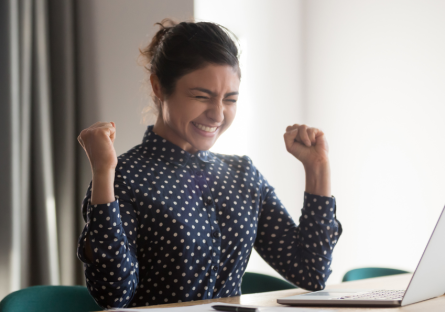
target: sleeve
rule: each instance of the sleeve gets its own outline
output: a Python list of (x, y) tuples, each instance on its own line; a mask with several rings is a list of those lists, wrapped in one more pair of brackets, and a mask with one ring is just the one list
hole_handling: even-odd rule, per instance
[[(116, 170), (115, 179), (115, 201), (107, 204), (90, 205), (91, 193), (91, 182), (82, 204), (82, 214), (86, 223), (78, 242), (77, 257), (84, 263), (84, 271), (88, 290), (98, 304), (103, 308), (126, 307), (132, 301), (138, 282), (139, 275), (136, 246), (138, 223), (135, 201), (132, 190), (120, 173)], [(91, 263), (85, 256), (85, 238), (89, 237), (94, 259)]]
[(331, 273), (332, 252), (342, 232), (341, 224), (336, 218), (336, 201), (334, 197), (327, 197), (304, 193), (304, 203), (298, 225), (296, 225), (291, 216), (276, 195), (274, 189), (249, 160), (259, 181), (261, 193), (257, 237), (253, 246), (264, 260), (287, 280), (302, 288), (310, 290), (320, 290), (325, 288), (325, 283)]

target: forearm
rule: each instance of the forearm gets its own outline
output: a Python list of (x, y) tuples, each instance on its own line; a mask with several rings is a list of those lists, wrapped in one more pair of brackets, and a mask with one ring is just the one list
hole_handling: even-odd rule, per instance
[[(289, 266), (288, 277), (301, 287), (314, 290), (323, 289), (331, 271), (330, 267), (332, 259), (332, 253), (334, 248), (341, 233), (340, 225), (335, 217), (335, 197), (325, 198), (305, 193), (305, 199), (299, 226), (295, 235), (297, 238), (293, 251), (294, 257)], [(301, 268), (308, 268), (309, 266), (311, 274), (307, 274), (302, 282), (300, 273)]]
[(91, 204), (94, 205), (110, 203), (115, 201), (114, 185), (115, 171), (113, 170), (103, 172), (93, 172), (92, 185)]
[(267, 199), (258, 224), (258, 235), (254, 247), (268, 264), (284, 277), (301, 288), (313, 290), (319, 290), (325, 288), (325, 283), (331, 272), (330, 267), (333, 249), (340, 234), (338, 225), (335, 218), (335, 198), (331, 197), (327, 198), (306, 193), (299, 226), (295, 224), (289, 214), (283, 208), (278, 198), (272, 193)]
[(306, 178), (306, 182), (305, 191), (310, 194), (331, 197), (331, 184), (330, 169), (330, 165), (328, 161), (316, 165), (308, 166), (304, 166), (305, 170)]
[(101, 306), (109, 308), (114, 307), (125, 307), (129, 305), (135, 293), (139, 278), (138, 275), (138, 265), (134, 250), (129, 250), (126, 246), (124, 237), (118, 241), (107, 241), (92, 243), (92, 245), (95, 261), (91, 264), (87, 264), (84, 271), (89, 291)]
[[(138, 279), (138, 268), (135, 245), (133, 242), (136, 238), (136, 232), (131, 232), (125, 231), (123, 223), (130, 221), (125, 219), (121, 223), (120, 214), (120, 208), (125, 209), (125, 207), (119, 207), (119, 202), (116, 200), (111, 203), (102, 205), (89, 205), (87, 218), (88, 222), (85, 226), (80, 238), (78, 248), (78, 255), (80, 260), (85, 263), (85, 274), (89, 291), (100, 305), (104, 307), (122, 307), (128, 305), (134, 294)], [(135, 217), (125, 213), (125, 217), (130, 218)], [(118, 301), (114, 301), (116, 298), (123, 298)]]

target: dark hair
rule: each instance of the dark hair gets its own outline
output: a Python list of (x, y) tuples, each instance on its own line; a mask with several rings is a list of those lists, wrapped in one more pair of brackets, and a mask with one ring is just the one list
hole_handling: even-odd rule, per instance
[(229, 65), (238, 71), (239, 78), (241, 76), (238, 58), (238, 49), (231, 37), (230, 34), (237, 40), (236, 36), (223, 26), (209, 22), (182, 22), (178, 24), (172, 20), (167, 18), (156, 24), (160, 26), (160, 30), (155, 35), (147, 47), (140, 51), (145, 67), (151, 74), (155, 74), (158, 78), (163, 92), (168, 96), (174, 92), (177, 80), (183, 76), (208, 64)]

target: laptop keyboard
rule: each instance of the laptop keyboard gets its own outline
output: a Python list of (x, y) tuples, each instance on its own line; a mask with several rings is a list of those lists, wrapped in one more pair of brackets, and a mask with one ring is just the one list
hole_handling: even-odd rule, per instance
[(378, 290), (370, 292), (354, 295), (340, 297), (336, 299), (360, 300), (402, 300), (403, 296), (405, 292), (404, 290)]

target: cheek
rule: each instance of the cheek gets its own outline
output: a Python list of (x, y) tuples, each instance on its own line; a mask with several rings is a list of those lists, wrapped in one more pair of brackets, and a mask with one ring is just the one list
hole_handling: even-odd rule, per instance
[(201, 105), (197, 105), (197, 103), (193, 101), (187, 101), (182, 103), (181, 107), (177, 110), (177, 116), (179, 120), (180, 118), (183, 122), (187, 123), (195, 119), (199, 116), (203, 114), (205, 111), (204, 107)]
[(193, 119), (195, 114), (196, 109), (196, 105), (191, 101), (187, 99), (182, 99), (172, 98), (169, 102), (168, 108), (170, 113), (171, 119), (178, 121), (185, 121), (188, 119)]
[(229, 118), (231, 122), (235, 117), (237, 109), (237, 105), (231, 105), (227, 111), (226, 117), (228, 120)]

